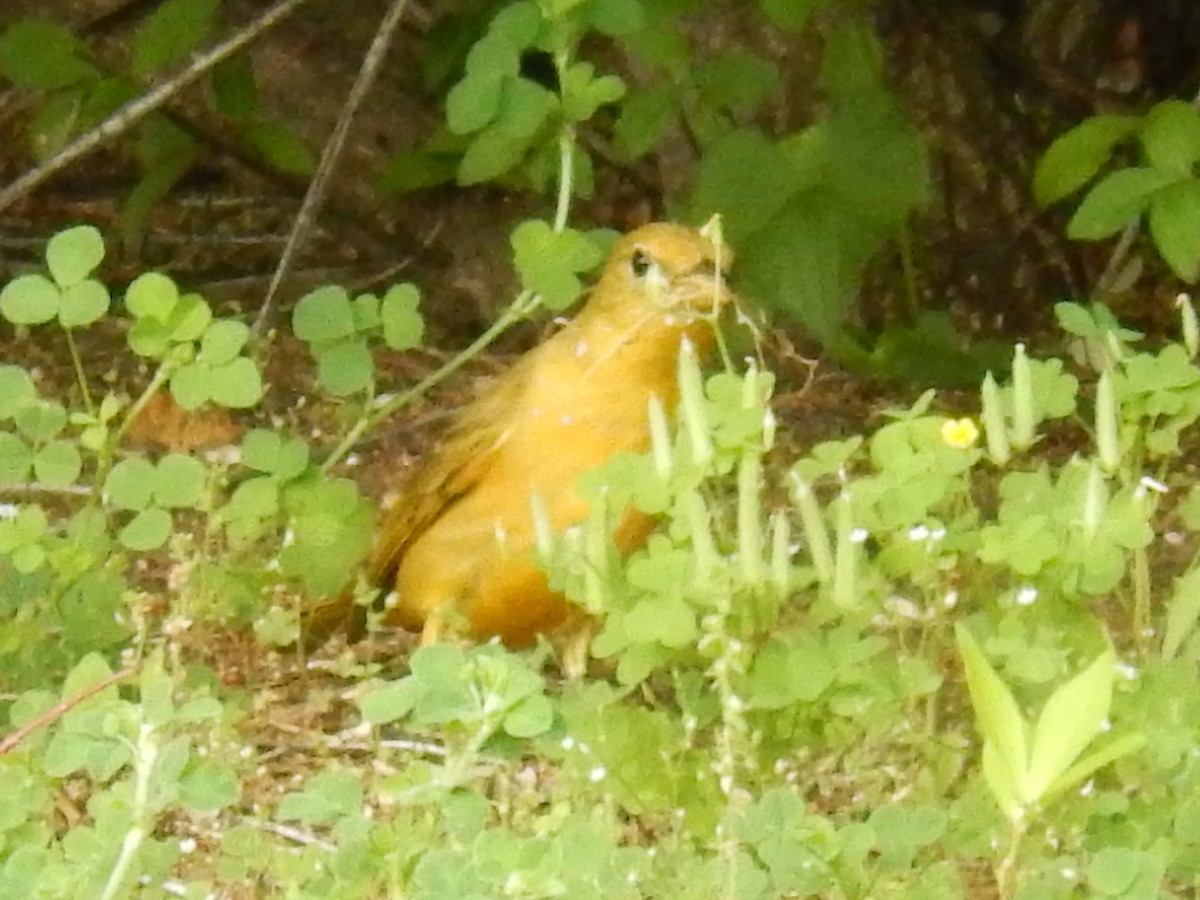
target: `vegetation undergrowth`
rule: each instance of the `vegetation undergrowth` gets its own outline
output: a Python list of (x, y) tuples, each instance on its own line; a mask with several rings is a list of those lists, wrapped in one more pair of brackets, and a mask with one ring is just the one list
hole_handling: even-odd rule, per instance
[[(227, 453), (144, 453), (127, 441), (141, 414), (164, 388), (182, 408), (256, 409), (266, 389), (245, 327), (158, 272), (135, 278), (113, 314), (100, 233), (79, 226), (48, 242), (44, 271), (19, 276), (0, 290), (0, 317), (27, 339), (62, 340), (77, 383), (50, 397), (35, 373), (8, 360), (0, 368), (0, 676), (7, 733), (0, 750), (0, 898), (157, 896), (754, 898), (1157, 897), (1188, 894), (1200, 885), (1198, 772), (1200, 575), (1185, 555), (1200, 521), (1185, 450), (1200, 409), (1199, 329), (1189, 299), (1181, 300), (1181, 340), (1146, 349), (1101, 306), (1058, 305), (1070, 356), (1034, 358), (1017, 345), (1003, 374), (981, 379), (977, 415), (949, 419), (928, 392), (871, 432), (784, 458), (770, 409), (774, 377), (758, 362), (705, 377), (691, 352), (681, 354), (678, 421), (651, 408), (652, 451), (616, 457), (582, 482), (592, 515), (562, 535), (543, 528), (537, 556), (554, 583), (597, 619), (588, 677), (560, 679), (548, 648), (429, 646), (388, 661), (336, 645), (307, 658), (299, 649), (298, 597), (335, 592), (367, 548), (373, 512), (350, 479), (333, 474), (356, 438), (401, 402), (377, 385), (374, 351), (418, 346), (424, 335), (417, 288), (399, 284), (379, 296), (323, 287), (296, 304), (291, 329), (314, 355), (317, 384), (349, 413), (341, 443), (320, 460), (306, 441), (264, 421)], [(603, 253), (595, 237), (566, 227), (570, 199), (591, 180), (573, 132), (626, 88), (575, 56), (585, 31), (664, 49), (662, 66), (677, 78), (626, 99), (619, 134), (633, 157), (685, 113), (706, 148), (692, 211), (728, 208), (730, 225), (764, 260), (789, 259), (802, 273), (861, 264), (925, 190), (920, 178), (880, 177), (893, 193), (859, 180), (877, 151), (912, 176), (923, 152), (881, 92), (871, 36), (851, 21), (829, 42), (826, 85), (841, 114), (778, 141), (747, 129), (740, 109), (753, 106), (770, 74), (743, 55), (694, 71), (656, 6), (597, 2), (506, 5), (484, 23), (449, 105), (446, 144), (423, 147), (425, 171), (443, 153), (460, 182), (519, 177), (556, 188), (554, 220), (523, 223), (511, 241), (525, 290), (494, 331), (541, 308), (566, 309)], [(1118, 141), (1138, 135), (1152, 172), (1102, 180), (1076, 216), (1077, 237), (1105, 238), (1145, 211), (1157, 246), (1180, 276), (1195, 277), (1197, 244), (1186, 239), (1200, 133), (1174, 105), (1139, 121), (1105, 121), (1064, 139), (1038, 175), (1041, 200), (1058, 201), (1095, 176)], [(43, 29), (36, 47), (75, 66), (33, 70), (10, 31), (0, 63), (52, 95), (41, 124), (59, 139), (80, 107), (97, 118), (131, 91), (88, 65), (77, 42)], [(133, 398), (97, 385), (78, 332), (116, 322), (149, 374)], [(246, 681), (200, 652), (219, 622), (254, 630)], [(608, 539), (612, 522), (630, 503), (663, 522), (645, 547), (622, 561)], [(552, 91), (521, 74), (529, 50), (551, 53), (558, 84)], [(817, 307), (810, 325), (828, 338), (841, 320), (838, 305)], [(154, 26), (180, 36), (183, 3), (165, 3)], [(762, 3), (774, 21), (802, 20), (807, 4)], [(152, 39), (136, 65), (149, 71), (192, 46), (159, 55)], [(147, 199), (178, 175), (148, 166)], [(851, 272), (816, 282), (844, 297)], [(862, 141), (881, 122), (893, 142)], [(148, 160), (172, 158), (148, 137)], [(832, 232), (855, 252), (815, 240)]]
[[(365, 546), (372, 515), (351, 481), (320, 472), (301, 439), (266, 428), (247, 432), (234, 455), (132, 453), (121, 442), (145, 398), (93, 397), (81, 379), (76, 409), (40, 395), (33, 375), (16, 365), (0, 366), (0, 489), (12, 499), (0, 524), (0, 592), (10, 740), (3, 746), (0, 896), (125, 896), (139, 884), (197, 896), (247, 885), (314, 896), (958, 897), (992, 883), (1001, 897), (1156, 896), (1160, 885), (1195, 882), (1195, 757), (1196, 571), (1184, 565), (1171, 591), (1160, 561), (1200, 519), (1179, 468), (1179, 440), (1200, 413), (1196, 319), (1185, 304), (1184, 341), (1146, 351), (1102, 309), (1064, 303), (1058, 313), (1086, 365), (1015, 354), (1009, 382), (983, 381), (978, 418), (950, 419), (931, 411), (932, 391), (868, 436), (822, 444), (780, 466), (769, 404), (773, 377), (756, 364), (704, 378), (691, 351), (681, 354), (678, 424), (651, 409), (653, 451), (616, 457), (582, 482), (593, 516), (564, 535), (544, 530), (538, 553), (553, 582), (598, 619), (592, 678), (547, 680), (548, 652), (438, 646), (412, 652), (407, 675), (343, 654), (320, 665), (357, 685), (340, 713), (355, 752), (319, 754), (262, 798), (267, 744), (243, 742), (265, 709), (189, 657), (179, 631), (192, 619), (254, 620), (260, 642), (285, 645), (297, 636), (295, 609), (281, 598), (333, 590)], [(180, 404), (254, 405), (262, 390), (239, 323), (213, 317), (205, 301), (152, 272), (132, 282), (124, 298), (129, 349), (154, 363), (145, 391), (168, 385)], [(19, 328), (59, 327), (64, 340), (108, 314), (108, 290), (92, 277), (104, 246), (87, 226), (62, 233), (48, 246), (46, 272), (18, 277), (0, 292), (0, 315)], [(405, 345), (420, 336), (412, 289), (396, 287), (381, 300), (357, 297), (326, 321), (352, 323), (354, 339)], [(663, 519), (663, 527), (627, 561), (617, 559), (607, 536), (616, 512), (632, 504)], [(348, 336), (305, 334), (329, 376), (329, 343)], [(1166, 512), (1161, 502), (1174, 488), (1185, 495)], [(328, 686), (301, 689), (330, 703)], [(263, 591), (282, 599), (263, 614)], [(1056, 454), (1048, 437), (1076, 448)]]

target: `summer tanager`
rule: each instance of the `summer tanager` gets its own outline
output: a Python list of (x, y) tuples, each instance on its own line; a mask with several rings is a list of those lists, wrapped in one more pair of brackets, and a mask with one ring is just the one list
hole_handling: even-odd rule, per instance
[[(423, 641), (435, 640), (446, 623), (461, 622), (470, 636), (481, 640), (498, 634), (512, 648), (525, 645), (567, 619), (569, 602), (552, 590), (533, 561), (534, 529), (530, 497), (538, 494), (554, 530), (583, 521), (587, 511), (575, 488), (580, 475), (619, 452), (644, 452), (649, 446), (647, 406), (653, 395), (670, 411), (677, 401), (677, 357), (685, 335), (703, 352), (714, 341), (710, 314), (726, 297), (714, 243), (692, 227), (651, 223), (619, 239), (583, 309), (558, 332), (530, 352), (461, 410), (445, 437), (425, 459), (398, 502), (382, 517), (367, 567), (368, 580), (389, 592), (385, 621), (423, 632)], [(620, 553), (629, 553), (644, 541), (652, 525), (646, 517), (630, 510), (613, 536)], [(338, 619), (349, 621), (351, 591), (314, 613), (313, 630), (320, 634)], [(731, 257), (724, 251), (719, 262), (726, 269)]]

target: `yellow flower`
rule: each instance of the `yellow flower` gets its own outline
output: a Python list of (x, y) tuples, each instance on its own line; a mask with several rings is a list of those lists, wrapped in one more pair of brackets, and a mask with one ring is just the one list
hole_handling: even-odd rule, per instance
[(972, 447), (980, 437), (978, 428), (972, 419), (968, 417), (955, 420), (946, 420), (941, 426), (941, 437), (946, 444), (957, 449), (966, 449)]

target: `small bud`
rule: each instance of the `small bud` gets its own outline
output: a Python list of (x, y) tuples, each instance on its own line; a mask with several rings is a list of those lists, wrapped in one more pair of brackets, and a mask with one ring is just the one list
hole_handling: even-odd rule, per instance
[(1012, 374), (1014, 413), (1012, 441), (1018, 450), (1028, 449), (1034, 443), (1036, 414), (1031, 370), (1024, 343), (1017, 343)]
[(1195, 359), (1200, 349), (1200, 324), (1197, 319), (1197, 315), (1190, 297), (1187, 293), (1180, 293), (1176, 299), (1176, 306), (1180, 313), (1181, 319), (1182, 335), (1190, 359)]
[(651, 394), (647, 409), (652, 456), (657, 474), (664, 481), (670, 480), (673, 469), (673, 450), (668, 423), (664, 407), (658, 396)]
[(818, 580), (822, 584), (831, 583), (834, 573), (834, 562), (833, 553), (828, 534), (819, 504), (808, 485), (794, 471), (791, 476), (793, 487), (793, 497), (799, 510), (804, 536)]
[(763, 540), (761, 514), (761, 487), (762, 465), (757, 455), (751, 452), (742, 454), (738, 474), (738, 511), (737, 515), (738, 537), (738, 559), (745, 584), (758, 585), (763, 579)]
[(1100, 463), (1106, 472), (1115, 472), (1121, 460), (1120, 443), (1118, 435), (1119, 409), (1110, 373), (1104, 370), (1098, 379), (1096, 399), (1095, 420), (1096, 438)]
[(981, 388), (981, 419), (984, 425), (989, 456), (994, 464), (1004, 466), (1011, 458), (1011, 453), (1002, 401), (999, 388), (990, 370), (986, 375)]
[(702, 376), (694, 346), (685, 336), (681, 342), (678, 364), (678, 377), (680, 392), (680, 411), (691, 445), (693, 459), (699, 466), (706, 466), (712, 459), (714, 451), (710, 436)]

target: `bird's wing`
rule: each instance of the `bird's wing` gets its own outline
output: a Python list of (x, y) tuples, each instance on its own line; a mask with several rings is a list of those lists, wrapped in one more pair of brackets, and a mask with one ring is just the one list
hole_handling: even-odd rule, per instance
[(372, 584), (385, 585), (392, 579), (407, 548), (454, 504), (470, 493), (492, 467), (497, 453), (508, 439), (507, 429), (528, 381), (528, 366), (522, 361), (482, 389), (458, 414), (449, 429), (411, 477), (409, 487), (385, 514), (378, 526), (376, 541), (367, 564), (367, 576)]
[[(495, 456), (507, 439), (506, 427), (528, 384), (530, 367), (523, 358), (514, 368), (483, 385), (473, 399), (459, 412), (450, 428), (411, 476), (406, 490), (377, 525), (375, 542), (366, 566), (366, 578), (373, 586), (386, 587), (393, 578), (406, 549), (455, 503), (471, 492), (494, 464)], [(308, 606), (302, 615), (309, 638), (321, 638), (344, 628), (353, 640), (361, 635), (365, 622), (364, 610), (353, 603), (355, 589), (352, 582), (336, 596)]]

